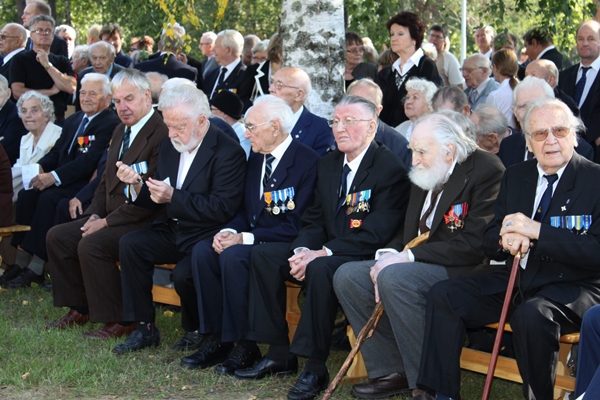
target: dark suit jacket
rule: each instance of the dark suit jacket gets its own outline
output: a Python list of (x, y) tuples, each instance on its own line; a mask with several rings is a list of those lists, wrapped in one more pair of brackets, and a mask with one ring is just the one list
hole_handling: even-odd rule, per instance
[[(581, 117), (587, 129), (587, 133), (586, 138), (589, 142), (593, 142), (596, 138), (600, 137), (600, 74), (597, 75), (584, 102), (580, 108)], [(560, 72), (558, 88), (571, 98), (575, 98), (575, 90), (577, 75), (580, 65), (579, 63)]]
[(77, 112), (65, 120), (61, 136), (50, 151), (38, 162), (45, 172), (55, 171), (61, 180), (61, 186), (65, 186), (82, 181), (87, 182), (95, 171), (98, 163), (111, 138), (113, 130), (118, 125), (119, 119), (111, 109), (105, 109), (90, 122), (81, 136), (94, 136), (95, 140), (91, 142), (87, 152), (83, 153), (78, 151), (79, 146), (76, 142), (70, 147), (84, 116), (84, 112)]
[(575, 103), (573, 99), (558, 87), (555, 87), (554, 90), (555, 97), (560, 100), (568, 106), (571, 111), (576, 117), (580, 117), (580, 111), (577, 104)]
[[(61, 37), (54, 33), (54, 38), (50, 49), (50, 53), (57, 55), (61, 55), (68, 58), (68, 48), (65, 40)], [(27, 50), (31, 50), (33, 45), (30, 36), (27, 40), (25, 48)]]
[[(525, 160), (526, 142), (524, 134), (520, 130), (512, 129), (513, 133), (509, 136), (503, 139), (500, 145), (497, 155), (505, 166), (507, 168), (515, 164), (523, 162)], [(587, 159), (593, 162), (594, 156), (594, 151), (591, 145), (584, 139), (578, 135), (577, 137), (578, 145), (575, 149), (577, 153), (578, 153)]]
[(253, 99), (262, 95), (269, 94), (269, 88), (270, 84), (268, 75), (270, 66), (270, 61), (259, 64), (255, 64), (248, 66), (245, 75), (244, 81), (243, 81), (237, 94), (242, 100), (244, 104), (244, 113), (253, 103)]
[(12, 181), (11, 164), (9, 161), (8, 157), (1, 144), (0, 145), (0, 227), (8, 226), (12, 224), (12, 202), (13, 192)]
[(170, 54), (165, 64), (166, 53), (165, 55), (136, 64), (134, 68), (144, 72), (157, 72), (166, 75), (169, 79), (178, 77), (187, 79), (196, 83), (198, 89), (202, 90), (202, 83), (201, 74), (199, 75), (197, 69), (186, 64), (178, 60), (174, 54)]
[[(188, 253), (198, 241), (210, 239), (234, 216), (242, 200), (246, 167), (246, 158), (244, 150), (236, 143), (213, 125), (210, 125), (190, 168), (181, 189), (175, 189), (170, 203), (161, 206), (151, 201), (147, 185), (143, 186), (135, 204), (152, 209), (166, 208), (166, 213), (157, 218), (153, 223), (154, 228), (170, 230), (168, 223), (176, 218), (175, 243), (180, 251)], [(154, 179), (164, 181), (168, 176), (171, 186), (176, 187), (180, 156), (167, 138), (160, 143), (158, 166), (154, 174)]]
[[(349, 194), (371, 189), (371, 196), (369, 201), (370, 211), (357, 211), (347, 215), (347, 206), (342, 206), (338, 212), (339, 196), (344, 159), (344, 154), (336, 150), (319, 160), (317, 186), (315, 193), (315, 204), (307, 209), (302, 218), (302, 228), (290, 248), (305, 247), (311, 250), (320, 250), (324, 246), (331, 250), (334, 256), (348, 256), (369, 259), (373, 257), (376, 250), (382, 247), (391, 240), (398, 227), (403, 224), (407, 206), (410, 186), (404, 167), (397, 156), (384, 146), (378, 146), (376, 142), (371, 142), (365, 155), (348, 190)], [(353, 220), (360, 221), (360, 227), (353, 228), (351, 224)]]
[(263, 178), (262, 169), (264, 158), (264, 154), (251, 153), (248, 162), (248, 169), (246, 177), (244, 200), (234, 219), (226, 226), (240, 232), (250, 232), (254, 234), (255, 244), (263, 242), (291, 242), (296, 238), (301, 225), (300, 221), (304, 210), (314, 203), (314, 189), (317, 177), (317, 164), (320, 157), (311, 149), (297, 141), (292, 141), (267, 183), (265, 191), (269, 192), (290, 188), (294, 188), (294, 198), (295, 208), (276, 215), (266, 211), (264, 197), (259, 195), (261, 182)]
[[(81, 82), (84, 76), (89, 73), (94, 72), (93, 67), (84, 68), (79, 75), (78, 73), (77, 82), (75, 106), (77, 111), (81, 111), (79, 92), (81, 88)], [(116, 74), (125, 69), (125, 68), (113, 62), (113, 67), (110, 76), (111, 80)]]
[[(600, 270), (598, 262), (600, 251), (600, 191), (590, 189), (600, 181), (600, 166), (586, 160), (575, 153), (566, 168), (555, 190), (548, 210), (542, 222), (539, 238), (530, 250), (525, 270), (521, 269), (518, 277), (521, 291), (526, 298), (537, 294), (566, 306), (582, 317), (584, 312), (591, 306), (600, 302)], [(507, 265), (512, 265), (512, 257), (500, 250), (499, 245), (500, 231), (504, 217), (509, 214), (520, 212), (530, 217), (533, 211), (538, 174), (537, 163), (534, 159), (511, 167), (507, 170), (503, 179), (496, 205), (494, 218), (487, 227), (484, 239), (484, 250), (488, 256), (498, 260), (508, 260)], [(565, 228), (555, 228), (550, 225), (550, 218), (554, 216), (575, 216), (578, 215), (592, 215), (592, 223), (586, 235), (576, 234)], [(509, 267), (478, 278), (483, 295), (505, 292), (509, 274)]]
[(541, 56), (541, 59), (552, 61), (560, 72), (563, 68), (563, 55), (555, 48), (548, 51)]
[(133, 59), (125, 54), (122, 50), (118, 53), (117, 52), (114, 62), (124, 68), (133, 68), (134, 64), (133, 63)]
[(27, 130), (24, 126), (21, 119), (18, 115), (18, 111), (16, 105), (9, 100), (8, 100), (0, 110), (0, 136), (3, 136), (0, 142), (7, 154), (11, 165), (14, 165), (19, 156), (20, 142), (23, 135), (27, 134)]
[(331, 128), (327, 125), (327, 120), (311, 113), (305, 106), (300, 117), (291, 131), (291, 136), (316, 151), (321, 156), (325, 155), (329, 149), (333, 146), (335, 142)]
[[(115, 129), (108, 152), (106, 167), (91, 204), (84, 215), (96, 214), (102, 218), (106, 218), (108, 225), (112, 227), (136, 223), (142, 225), (149, 225), (150, 221), (158, 215), (155, 211), (149, 210), (127, 202), (124, 192), (126, 185), (118, 179), (116, 175), (117, 169), (116, 165), (122, 144), (125, 126), (120, 123)], [(144, 161), (148, 162), (148, 172), (143, 178), (154, 175), (158, 160), (158, 147), (160, 142), (168, 136), (168, 129), (159, 114), (154, 112), (135, 138), (123, 159), (123, 163), (130, 165)]]
[(374, 140), (386, 146), (401, 159), (407, 171), (410, 170), (412, 163), (412, 153), (408, 146), (409, 144), (407, 139), (401, 134), (399, 132), (383, 122), (379, 120), (376, 133)]
[[(464, 161), (456, 166), (444, 188), (435, 211), (429, 238), (426, 243), (411, 249), (416, 261), (431, 263), (445, 266), (450, 279), (465, 275), (484, 262), (483, 237), (487, 223), (492, 219), (494, 206), (504, 169), (497, 157), (490, 153), (478, 149)], [(418, 236), (419, 223), (423, 206), (428, 192), (412, 184), (406, 220), (404, 225), (403, 240), (399, 240), (400, 234), (387, 247), (392, 247), (399, 251), (403, 250), (405, 244)], [(467, 203), (468, 209), (463, 228), (451, 229), (445, 218), (452, 206)]]
[[(216, 94), (222, 90), (228, 90), (237, 94), (245, 78), (246, 67), (240, 60), (240, 62), (223, 82), (223, 83), (216, 88), (214, 93)], [(207, 73), (206, 77), (204, 80), (203, 89), (209, 99), (210, 99), (213, 88), (220, 74), (221, 66), (220, 66)]]
[[(10, 75), (9, 73), (10, 69), (10, 65), (12, 61), (12, 57), (11, 59), (6, 62), (7, 63), (2, 63), (2, 65), (0, 65), (0, 75), (2, 75), (6, 78), (9, 83), (10, 81)], [(0, 61), (1, 62), (3, 62), (4, 61)]]

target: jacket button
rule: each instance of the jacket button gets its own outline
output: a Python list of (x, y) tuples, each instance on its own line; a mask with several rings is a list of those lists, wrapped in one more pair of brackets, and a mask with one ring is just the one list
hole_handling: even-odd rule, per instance
[(563, 273), (560, 273), (559, 276), (559, 278), (563, 278)]
[(113, 193), (112, 195), (111, 193), (110, 198), (114, 198), (115, 197)]

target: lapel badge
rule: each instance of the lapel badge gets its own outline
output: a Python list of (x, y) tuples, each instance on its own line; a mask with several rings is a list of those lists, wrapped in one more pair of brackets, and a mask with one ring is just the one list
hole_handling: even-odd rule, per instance
[(464, 220), (468, 213), (468, 203), (461, 203), (463, 204), (452, 205), (449, 210), (447, 214), (444, 215), (445, 224), (448, 225), (449, 229), (453, 232), (457, 229), (464, 228)]

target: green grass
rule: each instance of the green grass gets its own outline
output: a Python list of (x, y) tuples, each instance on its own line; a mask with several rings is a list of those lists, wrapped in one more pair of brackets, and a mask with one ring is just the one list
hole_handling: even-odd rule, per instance
[[(64, 315), (68, 309), (53, 307), (51, 293), (37, 288), (0, 292), (0, 374), (0, 399), (167, 399), (212, 399), (219, 400), (284, 399), (295, 378), (269, 378), (259, 381), (242, 381), (229, 377), (220, 377), (214, 374), (212, 369), (192, 371), (179, 367), (179, 359), (186, 354), (169, 349), (171, 345), (181, 336), (180, 316), (177, 312), (172, 315), (159, 307), (157, 311), (157, 325), (161, 332), (161, 345), (157, 348), (117, 357), (110, 350), (124, 339), (101, 341), (87, 340), (81, 337), (83, 332), (94, 329), (101, 325), (88, 325), (61, 331), (45, 331), (45, 324)], [(484, 381), (483, 375), (463, 372), (463, 400), (480, 399)], [(521, 385), (499, 380), (494, 381), (491, 399), (521, 399)], [(338, 371), (347, 354), (343, 352), (333, 352), (329, 361), (329, 368), (333, 376)], [(349, 393), (349, 385), (342, 385), (336, 392), (333, 399), (352, 399)], [(267, 346), (261, 346), (264, 353)]]

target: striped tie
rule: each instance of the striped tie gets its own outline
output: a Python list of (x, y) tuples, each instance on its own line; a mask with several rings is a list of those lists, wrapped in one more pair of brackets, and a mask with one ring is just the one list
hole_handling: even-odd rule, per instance
[(121, 161), (130, 147), (130, 140), (131, 128), (127, 126), (124, 133), (122, 149), (119, 157), (119, 161)]
[(263, 178), (263, 190), (266, 191), (266, 187), (267, 183), (270, 178), (272, 171), (272, 163), (275, 158), (274, 156), (269, 153), (265, 155), (265, 170)]

